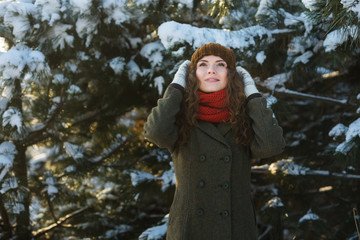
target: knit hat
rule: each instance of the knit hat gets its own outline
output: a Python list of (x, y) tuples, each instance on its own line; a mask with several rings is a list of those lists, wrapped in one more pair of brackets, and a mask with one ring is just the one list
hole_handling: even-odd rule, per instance
[(212, 55), (220, 57), (227, 63), (228, 67), (235, 70), (235, 58), (234, 54), (232, 50), (221, 45), (216, 43), (208, 43), (210, 44), (205, 44), (203, 45), (194, 52), (191, 58), (191, 62), (190, 69), (192, 69), (196, 68), (197, 62), (201, 59), (206, 56)]

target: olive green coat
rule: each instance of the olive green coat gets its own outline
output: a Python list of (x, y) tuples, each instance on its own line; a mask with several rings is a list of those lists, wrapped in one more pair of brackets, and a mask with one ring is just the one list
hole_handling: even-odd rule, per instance
[(257, 239), (257, 232), (255, 216), (251, 198), (250, 179), (250, 157), (265, 158), (281, 153), (285, 144), (282, 135), (282, 130), (274, 119), (272, 110), (266, 108), (266, 100), (262, 97), (252, 98), (247, 104), (249, 116), (253, 119), (253, 126), (255, 137), (249, 148), (241, 147), (235, 144), (234, 135), (229, 123), (221, 123), (217, 126), (209, 122), (203, 121), (198, 121), (198, 125), (193, 131), (187, 144), (180, 147), (175, 146), (178, 136), (178, 128), (175, 124), (175, 116), (179, 111), (183, 95), (180, 90), (170, 86), (151, 113), (148, 118), (145, 128), (144, 134), (146, 138), (160, 147), (168, 149), (172, 155), (174, 165), (176, 181), (176, 189), (174, 199), (170, 209), (167, 236), (168, 240), (253, 240)]

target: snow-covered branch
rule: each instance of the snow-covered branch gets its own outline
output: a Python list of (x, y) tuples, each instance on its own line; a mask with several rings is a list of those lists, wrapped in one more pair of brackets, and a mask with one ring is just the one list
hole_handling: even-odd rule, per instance
[[(258, 25), (246, 28), (236, 31), (230, 31), (225, 29), (203, 28), (196, 27), (189, 24), (183, 24), (173, 21), (169, 21), (160, 25), (158, 31), (161, 41), (165, 48), (168, 49), (180, 43), (187, 43), (195, 48), (197, 48), (206, 43), (213, 42), (219, 43), (225, 46), (242, 50), (255, 46), (256, 43), (255, 39), (271, 38), (273, 34), (279, 34), (292, 32), (294, 30), (288, 29), (281, 29), (269, 30), (262, 26)], [(190, 34), (183, 34), (185, 33), (192, 33)]]
[(341, 100), (328, 97), (319, 96), (311, 94), (304, 93), (288, 89), (285, 86), (285, 82), (289, 79), (290, 75), (289, 73), (281, 73), (283, 74), (278, 74), (274, 76), (270, 77), (263, 82), (255, 78), (256, 83), (259, 89), (260, 90), (266, 92), (271, 92), (274, 96), (283, 97), (288, 97), (304, 99), (333, 104), (337, 104), (341, 105), (346, 106), (356, 107), (356, 105), (347, 101), (346, 99)]
[(251, 173), (268, 174), (268, 173), (275, 174), (279, 174), (295, 176), (324, 176), (340, 178), (349, 179), (360, 180), (360, 175), (351, 174), (345, 173), (338, 173), (332, 172), (325, 170), (312, 170), (308, 168), (296, 164), (290, 159), (283, 159), (271, 164), (267, 164), (260, 166), (253, 166), (251, 170), (253, 172)]

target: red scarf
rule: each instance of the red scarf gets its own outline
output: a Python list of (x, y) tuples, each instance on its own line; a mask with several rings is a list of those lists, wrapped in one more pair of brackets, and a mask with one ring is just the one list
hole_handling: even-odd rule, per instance
[(226, 89), (225, 89), (212, 93), (206, 93), (198, 91), (199, 100), (200, 100), (197, 118), (201, 120), (217, 123), (218, 122), (228, 121), (230, 118), (227, 102), (226, 95)]

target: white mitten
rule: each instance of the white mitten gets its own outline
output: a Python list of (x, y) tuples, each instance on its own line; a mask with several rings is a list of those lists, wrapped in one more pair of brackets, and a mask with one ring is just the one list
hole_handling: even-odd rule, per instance
[(250, 74), (249, 74), (247, 70), (246, 70), (240, 66), (237, 66), (236, 69), (237, 70), (239, 74), (243, 75), (244, 90), (246, 97), (247, 97), (255, 93), (259, 93), (259, 91), (257, 89), (254, 81)]
[(188, 59), (181, 64), (179, 68), (175, 74), (172, 82), (170, 83), (175, 83), (185, 88), (186, 82), (186, 78), (189, 70), (190, 64), (191, 63)]

